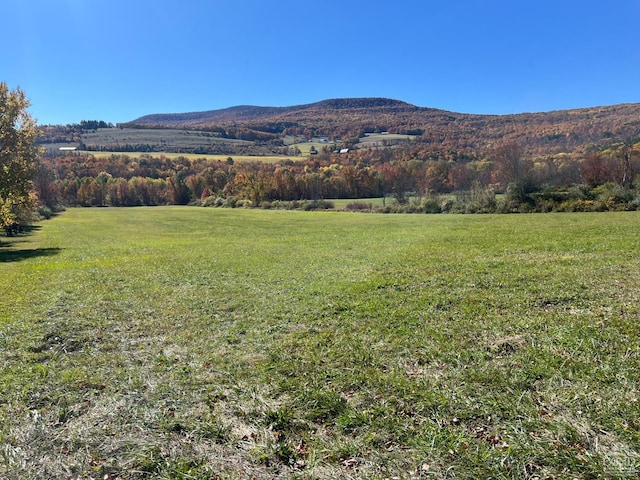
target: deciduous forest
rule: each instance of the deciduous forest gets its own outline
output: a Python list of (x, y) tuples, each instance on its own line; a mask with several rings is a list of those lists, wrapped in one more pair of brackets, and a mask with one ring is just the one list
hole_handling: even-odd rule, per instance
[[(165, 156), (120, 154), (102, 157), (85, 154), (71, 154), (61, 157), (44, 157), (34, 183), (41, 203), (50, 206), (123, 206), (185, 204), (213, 206), (249, 206), (267, 208), (297, 208), (300, 202), (343, 198), (350, 199), (389, 197), (385, 211), (470, 212), (508, 211), (513, 212), (636, 209), (640, 204), (635, 186), (640, 164), (638, 145), (622, 144), (577, 156), (553, 156), (534, 159), (527, 158), (517, 144), (510, 143), (498, 146), (491, 157), (465, 160), (447, 158), (446, 155), (423, 158), (418, 148), (358, 150), (343, 155), (326, 151), (307, 159), (284, 159), (278, 163), (254, 161), (235, 162), (231, 156), (224, 160), (169, 158)], [(307, 208), (323, 203), (307, 203)]]

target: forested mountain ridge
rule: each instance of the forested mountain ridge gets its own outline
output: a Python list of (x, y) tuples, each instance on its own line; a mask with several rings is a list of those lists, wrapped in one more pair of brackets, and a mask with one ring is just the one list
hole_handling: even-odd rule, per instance
[(222, 109), (197, 112), (166, 114), (150, 114), (124, 124), (128, 126), (199, 126), (221, 122), (245, 121), (252, 122), (267, 118), (276, 118), (280, 116), (290, 116), (295, 118), (296, 114), (301, 114), (306, 111), (312, 111), (316, 112), (323, 111), (357, 109), (369, 109), (371, 114), (375, 114), (379, 109), (413, 109), (420, 108), (401, 101), (382, 98), (353, 98), (349, 99), (331, 99), (309, 104), (285, 107), (276, 107), (241, 105)]
[(237, 106), (219, 110), (185, 113), (148, 115), (119, 126), (133, 128), (187, 128), (214, 132), (229, 138), (240, 138), (240, 133), (249, 131), (277, 138), (285, 135), (326, 136), (333, 139), (352, 140), (362, 137), (364, 133), (379, 132), (419, 135), (418, 142), (428, 144), (435, 148), (482, 151), (493, 147), (496, 142), (512, 141), (518, 143), (531, 155), (546, 155), (567, 152), (583, 151), (591, 146), (635, 136), (640, 130), (640, 104), (627, 104), (545, 112), (498, 115), (469, 114), (416, 106), (402, 101), (383, 98), (346, 98), (326, 100), (310, 104), (286, 107)]

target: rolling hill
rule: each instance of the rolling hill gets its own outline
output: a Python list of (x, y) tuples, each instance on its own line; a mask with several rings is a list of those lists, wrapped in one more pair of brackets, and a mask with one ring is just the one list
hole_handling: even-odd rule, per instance
[(393, 141), (367, 142), (360, 141), (368, 134), (390, 134), (388, 139), (401, 135), (431, 155), (452, 154), (455, 158), (483, 155), (502, 142), (517, 142), (528, 155), (543, 156), (564, 153), (580, 153), (592, 148), (601, 148), (611, 143), (625, 141), (640, 137), (640, 104), (627, 104), (545, 112), (502, 115), (469, 114), (416, 106), (402, 101), (385, 98), (345, 98), (325, 100), (310, 104), (280, 107), (242, 105), (223, 109), (197, 112), (147, 115), (111, 128), (86, 129), (81, 126), (45, 126), (41, 143), (56, 151), (60, 145), (71, 145), (90, 150), (138, 152), (209, 153), (256, 155), (290, 154), (287, 148), (301, 141), (324, 138), (334, 142), (337, 148), (376, 148), (393, 145)]
[(442, 148), (484, 150), (501, 141), (516, 141), (532, 154), (550, 154), (587, 149), (591, 146), (636, 136), (640, 133), (640, 104), (628, 104), (546, 112), (503, 115), (488, 115), (468, 114), (415, 106), (402, 101), (383, 98), (351, 98), (326, 100), (311, 104), (286, 107), (237, 106), (220, 110), (174, 114), (157, 114), (144, 116), (122, 125), (131, 128), (183, 128), (212, 131), (230, 138), (241, 138), (249, 132), (254, 132), (259, 136), (277, 138), (286, 135), (325, 136), (330, 138), (351, 139), (362, 137), (366, 132), (383, 132), (420, 135), (418, 141)]
[(154, 114), (143, 116), (129, 123), (129, 125), (191, 127), (196, 127), (228, 122), (258, 122), (265, 119), (271, 119), (288, 118), (294, 121), (308, 113), (328, 113), (338, 111), (360, 111), (366, 114), (379, 114), (385, 112), (399, 112), (418, 108), (402, 101), (380, 98), (355, 98), (351, 99), (338, 99), (326, 100), (310, 104), (285, 107), (238, 106), (217, 110), (198, 112), (170, 114)]

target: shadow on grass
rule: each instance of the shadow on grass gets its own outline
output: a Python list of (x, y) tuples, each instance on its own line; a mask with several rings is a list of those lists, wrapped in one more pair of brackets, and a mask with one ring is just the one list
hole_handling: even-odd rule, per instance
[(50, 256), (58, 254), (61, 250), (60, 248), (39, 248), (31, 249), (21, 248), (17, 245), (24, 242), (21, 238), (32, 234), (43, 228), (39, 225), (26, 225), (28, 226), (23, 226), (21, 231), (15, 235), (8, 236), (9, 241), (0, 241), (0, 263), (20, 261), (41, 256)]
[(29, 233), (41, 230), (43, 226), (39, 225), (28, 225), (22, 227), (24, 233)]
[(14, 262), (42, 256), (50, 256), (58, 254), (63, 249), (57, 248), (41, 248), (31, 249), (9, 250), (4, 249), (12, 244), (9, 244), (4, 243), (0, 245), (0, 263), (9, 262)]

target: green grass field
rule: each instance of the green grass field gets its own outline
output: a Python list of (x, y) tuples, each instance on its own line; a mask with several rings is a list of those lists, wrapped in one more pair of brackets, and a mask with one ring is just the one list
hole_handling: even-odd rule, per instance
[(0, 239), (0, 479), (82, 478), (114, 479), (333, 479), (434, 478), (557, 479), (636, 478), (640, 475), (640, 324), (639, 319), (640, 213), (513, 215), (390, 215), (165, 207), (117, 209), (70, 209), (24, 236)]

